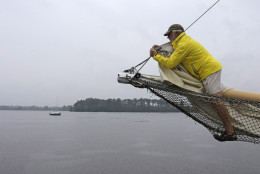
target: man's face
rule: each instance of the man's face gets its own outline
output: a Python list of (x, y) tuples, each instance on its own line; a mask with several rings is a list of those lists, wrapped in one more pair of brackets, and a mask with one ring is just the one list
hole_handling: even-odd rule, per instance
[(174, 32), (170, 32), (167, 37), (169, 37), (167, 38), (171, 41), (169, 42), (173, 42), (175, 40), (176, 36)]

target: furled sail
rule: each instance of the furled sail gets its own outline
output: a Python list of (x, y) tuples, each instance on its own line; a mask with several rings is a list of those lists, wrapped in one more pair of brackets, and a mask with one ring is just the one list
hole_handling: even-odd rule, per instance
[[(159, 69), (161, 76), (155, 76), (136, 73), (135, 67), (118, 74), (118, 82), (130, 84), (135, 87), (146, 88), (151, 92), (163, 99), (184, 113), (191, 118), (205, 127), (214, 135), (219, 135), (224, 133), (225, 129), (215, 107), (220, 104), (217, 100), (222, 100), (221, 104), (225, 105), (231, 117), (232, 125), (237, 134), (237, 141), (245, 141), (260, 144), (260, 93), (251, 93), (238, 91), (225, 87), (223, 97), (212, 96), (205, 93), (201, 82), (189, 74), (185, 68), (181, 64), (172, 69), (167, 68), (159, 64)], [(160, 47), (162, 47), (158, 54), (168, 57), (172, 54), (173, 50), (170, 43), (166, 43)]]

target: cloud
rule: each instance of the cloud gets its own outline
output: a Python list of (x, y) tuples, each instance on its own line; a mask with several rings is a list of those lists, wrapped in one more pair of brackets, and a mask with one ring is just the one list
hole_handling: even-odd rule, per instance
[[(161, 44), (167, 42), (167, 38), (162, 35), (172, 23), (180, 23), (186, 28), (215, 2), (206, 0), (193, 1), (185, 0), (175, 3), (171, 0), (153, 1), (124, 0), (126, 1), (114, 0), (109, 1), (101, 0), (77, 0), (73, 1), (53, 0), (27, 1), (5, 0), (0, 2), (0, 25), (1, 29), (0, 38), (0, 61), (1, 87), (0, 94), (1, 98), (0, 105), (54, 105), (57, 96), (59, 96), (61, 105), (73, 104), (78, 100), (90, 97), (105, 98), (131, 98), (150, 97), (146, 90), (137, 89), (129, 85), (118, 84), (116, 80), (118, 72), (136, 65), (148, 57), (150, 47), (154, 44)], [(259, 47), (257, 43), (260, 38), (259, 30), (260, 21), (256, 18), (260, 4), (257, 0), (252, 2), (229, 0), (231, 1), (221, 1), (187, 31), (187, 34), (198, 41), (208, 49), (211, 54), (223, 64), (223, 82), (229, 86), (239, 89), (258, 92), (259, 83), (256, 79), (260, 71), (258, 67), (259, 63), (258, 54)], [(157, 63), (151, 59), (148, 64), (142, 69), (143, 73), (158, 75)]]

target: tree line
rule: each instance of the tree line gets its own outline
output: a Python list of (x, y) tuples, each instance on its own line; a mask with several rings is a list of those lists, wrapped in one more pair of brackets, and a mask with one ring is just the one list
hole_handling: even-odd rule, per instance
[(180, 111), (162, 99), (142, 99), (144, 98), (138, 99), (119, 99), (121, 98), (115, 99), (102, 99), (92, 98), (88, 98), (86, 99), (77, 101), (72, 107), (71, 105), (59, 107), (39, 106), (12, 106), (2, 105), (0, 106), (0, 110), (23, 110), (46, 111), (52, 111), (56, 110), (58, 111), (91, 112), (178, 112)]
[(161, 99), (142, 99), (144, 98), (138, 99), (106, 99), (88, 98), (84, 100), (80, 100), (75, 103), (71, 109), (71, 111), (80, 112), (178, 112), (180, 111), (165, 101)]

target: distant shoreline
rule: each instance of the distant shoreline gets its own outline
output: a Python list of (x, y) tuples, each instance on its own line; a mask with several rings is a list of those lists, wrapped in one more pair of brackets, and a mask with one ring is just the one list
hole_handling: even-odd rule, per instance
[(23, 111), (21, 110), (30, 111), (60, 111), (83, 112), (180, 112), (180, 111), (165, 101), (161, 99), (146, 99), (142, 98), (138, 99), (106, 99), (108, 100), (93, 98), (88, 98), (86, 99), (77, 101), (73, 106), (71, 105), (59, 107), (39, 106), (15, 106), (11, 105), (11, 106), (4, 105), (0, 106), (0, 110), (14, 110)]
[(11, 106), (5, 105), (1, 105), (0, 108), (0, 110), (19, 110), (17, 111), (21, 110), (36, 111), (51, 111), (55, 110), (66, 111), (70, 111), (70, 110), (72, 106), (55, 107), (43, 106), (45, 107), (37, 106), (17, 106), (9, 105)]
[[(79, 113), (83, 112), (90, 113), (177, 113), (182, 111), (149, 111), (151, 112), (147, 111), (64, 111), (65, 112), (72, 112)], [(10, 110), (0, 109), (0, 111), (36, 111), (49, 112), (53, 110)], [(59, 111), (62, 112), (63, 112), (63, 111)]]

